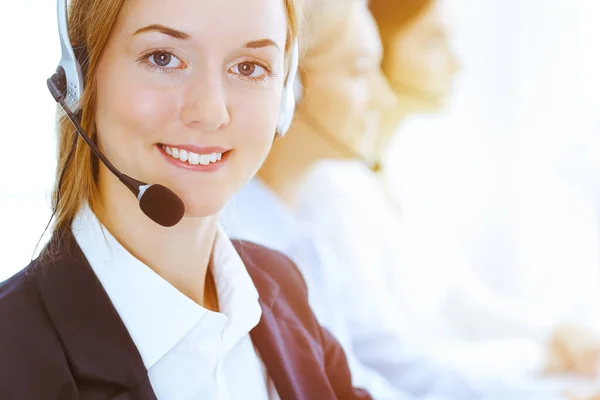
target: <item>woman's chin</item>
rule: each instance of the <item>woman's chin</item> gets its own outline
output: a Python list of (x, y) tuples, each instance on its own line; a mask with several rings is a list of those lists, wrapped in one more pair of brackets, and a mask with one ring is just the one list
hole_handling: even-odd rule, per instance
[(192, 187), (188, 186), (184, 188), (172, 185), (174, 192), (180, 197), (184, 204), (185, 208), (184, 216), (190, 218), (203, 218), (212, 216), (219, 213), (225, 206), (230, 199), (234, 196), (235, 191), (225, 182), (208, 185), (200, 185), (196, 184)]
[(187, 201), (184, 199), (185, 208), (185, 212), (184, 216), (187, 218), (203, 218), (212, 216), (220, 212), (223, 207), (224, 207), (225, 203), (221, 201)]

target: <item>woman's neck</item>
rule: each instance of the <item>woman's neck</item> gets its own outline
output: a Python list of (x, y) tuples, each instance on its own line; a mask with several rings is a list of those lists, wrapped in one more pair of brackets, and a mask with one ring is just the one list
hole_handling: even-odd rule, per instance
[(333, 159), (345, 158), (340, 150), (331, 145), (331, 142), (324, 138), (310, 126), (302, 109), (299, 109), (294, 116), (294, 122), (283, 138), (276, 139), (268, 156), (258, 173), (263, 182), (280, 197), (289, 208), (294, 207), (298, 189), (306, 175), (317, 161), (324, 159)]
[(177, 289), (200, 305), (205, 306), (205, 283), (215, 238), (217, 217), (195, 218), (184, 217), (177, 225), (169, 228), (162, 227), (151, 220), (140, 210), (137, 200), (126, 187), (102, 166), (99, 174), (100, 202), (98, 209), (94, 211), (102, 223), (110, 232), (129, 252)]
[[(270, 153), (258, 174), (265, 184), (277, 194), (289, 208), (294, 208), (298, 190), (303, 180), (310, 170), (318, 161), (328, 159), (353, 159), (346, 149), (335, 145), (332, 139), (325, 138), (323, 133), (316, 130), (301, 107), (295, 114), (293, 124), (285, 137), (276, 140)], [(386, 115), (382, 123), (383, 134), (380, 135), (380, 141), (375, 144), (376, 161), (382, 161), (391, 137), (398, 128), (399, 124), (411, 113), (408, 109), (396, 108), (393, 113)]]

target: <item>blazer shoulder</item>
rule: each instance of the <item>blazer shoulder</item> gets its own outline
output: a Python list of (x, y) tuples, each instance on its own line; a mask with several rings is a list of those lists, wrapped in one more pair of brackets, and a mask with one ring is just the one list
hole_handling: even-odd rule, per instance
[(35, 275), (39, 266), (34, 260), (31, 264), (0, 284), (0, 355), (0, 398), (41, 398), (50, 393), (59, 393), (69, 399), (74, 387), (70, 383), (71, 370), (59, 339), (47, 314), (39, 292)]
[(293, 261), (283, 253), (254, 243), (242, 241), (234, 241), (234, 245), (243, 261), (258, 291), (264, 306), (276, 315), (297, 326), (301, 326), (304, 331), (318, 341), (322, 343), (321, 329), (309, 303), (308, 290), (305, 279)]
[(35, 296), (35, 282), (33, 276), (37, 262), (33, 260), (29, 265), (18, 272), (6, 280), (0, 283), (0, 320), (4, 320), (16, 311), (24, 312), (35, 303), (31, 302)]

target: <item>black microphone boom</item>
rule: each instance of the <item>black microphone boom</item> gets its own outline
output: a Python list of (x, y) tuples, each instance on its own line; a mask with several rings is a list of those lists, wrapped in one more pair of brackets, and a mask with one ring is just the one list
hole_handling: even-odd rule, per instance
[(149, 184), (137, 180), (122, 173), (113, 166), (84, 131), (77, 118), (65, 103), (64, 99), (64, 95), (66, 87), (66, 78), (63, 68), (59, 66), (55, 74), (47, 80), (47, 84), (50, 91), (56, 102), (60, 104), (63, 109), (75, 128), (77, 132), (88, 145), (92, 151), (102, 162), (138, 199), (141, 210), (151, 219), (158, 224), (165, 227), (170, 227), (175, 225), (183, 218), (185, 211), (185, 207), (183, 202), (174, 192), (162, 185), (158, 184)]

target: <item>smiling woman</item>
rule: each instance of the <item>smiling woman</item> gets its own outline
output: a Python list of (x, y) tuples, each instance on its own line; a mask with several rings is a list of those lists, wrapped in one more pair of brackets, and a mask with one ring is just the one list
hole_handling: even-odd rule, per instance
[[(49, 81), (49, 88), (70, 119), (59, 116), (59, 149), (53, 205), (55, 214), (52, 238), (37, 260), (0, 285), (0, 322), (11, 329), (0, 330), (0, 376), (0, 397), (82, 399), (115, 398), (158, 399), (301, 399), (370, 398), (364, 391), (353, 389), (345, 355), (333, 337), (319, 325), (308, 305), (306, 286), (295, 265), (283, 255), (247, 242), (231, 242), (216, 221), (219, 210), (260, 168), (277, 134), (282, 135), (289, 123), (297, 46), (297, 17), (295, 0), (258, 0), (249, 7), (246, 0), (217, 1), (209, 0), (154, 0), (72, 0), (67, 23), (58, 18), (64, 55), (74, 50), (76, 61), (64, 56), (56, 73)], [(170, 228), (157, 224), (139, 209), (146, 189), (156, 184), (169, 188), (185, 207), (184, 217)], [(149, 183), (133, 197), (122, 179), (124, 174)]]
[[(230, 4), (214, 5), (209, 2), (187, 2), (164, 13), (160, 2), (151, 2), (140, 8), (138, 0), (116, 1), (108, 9), (122, 11), (114, 16), (114, 24), (108, 26), (106, 15), (91, 18), (94, 23), (83, 17), (105, 10), (89, 8), (84, 1), (74, 1), (70, 17), (71, 37), (75, 48), (86, 48), (88, 62), (82, 63), (88, 82), (82, 101), (82, 126), (117, 167), (143, 180), (163, 184), (182, 197), (189, 215), (202, 216), (213, 215), (238, 188), (254, 174), (270, 148), (285, 74), (284, 60), (289, 58), (291, 38), (297, 35), (296, 9), (293, 1), (265, 0), (265, 9), (243, 7), (233, 12)], [(99, 188), (112, 182), (123, 189), (113, 177), (96, 168), (81, 168), (82, 165), (98, 163), (81, 141), (76, 151), (80, 156), (67, 165), (56, 220), (56, 227), (67, 225), (77, 212), (81, 199), (88, 199), (94, 212), (107, 205), (98, 197)], [(211, 168), (212, 175), (185, 174), (173, 169), (145, 169), (143, 163), (153, 163), (152, 159), (172, 160), (187, 171), (204, 169), (200, 163), (189, 169), (198, 158), (195, 154), (189, 159), (188, 152), (199, 155), (237, 153), (235, 157), (223, 157), (218, 164), (228, 164), (231, 168)], [(72, 131), (69, 121), (64, 121), (59, 137), (60, 156), (59, 171), (64, 166), (71, 145)], [(213, 13), (229, 13), (229, 21), (226, 25), (210, 18)], [(194, 7), (204, 17), (199, 20), (190, 19)], [(165, 146), (177, 149), (175, 157), (167, 157)], [(227, 130), (227, 135), (206, 135), (216, 129)], [(199, 127), (207, 137), (201, 138), (193, 133)], [(191, 186), (212, 196), (206, 196), (190, 191)], [(157, 11), (162, 16), (159, 24), (155, 17)], [(128, 146), (132, 141), (138, 141), (137, 146)], [(78, 181), (79, 185), (71, 185), (68, 181)], [(236, 179), (223, 179), (225, 174)], [(140, 147), (142, 137), (147, 144)], [(240, 118), (230, 118), (239, 112)], [(95, 32), (90, 39), (88, 32)]]

